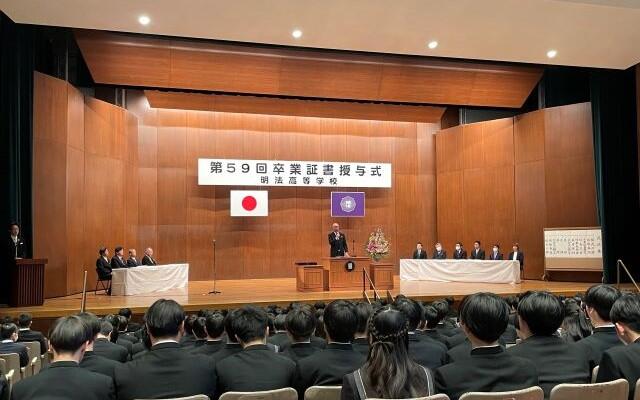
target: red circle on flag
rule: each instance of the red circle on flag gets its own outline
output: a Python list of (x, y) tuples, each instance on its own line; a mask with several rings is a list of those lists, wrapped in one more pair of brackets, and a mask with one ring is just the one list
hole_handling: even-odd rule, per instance
[(255, 198), (254, 197), (249, 195), (250, 196), (245, 196), (242, 200), (242, 206), (245, 210), (249, 211), (253, 211), (256, 207), (257, 206), (257, 202)]

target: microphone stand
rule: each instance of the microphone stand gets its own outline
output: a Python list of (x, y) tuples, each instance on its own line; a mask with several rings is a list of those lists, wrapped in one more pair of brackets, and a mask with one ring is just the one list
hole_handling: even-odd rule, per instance
[(216, 276), (216, 241), (214, 238), (213, 243), (213, 290), (207, 293), (210, 294), (221, 294), (221, 291), (216, 290), (216, 281), (217, 283)]

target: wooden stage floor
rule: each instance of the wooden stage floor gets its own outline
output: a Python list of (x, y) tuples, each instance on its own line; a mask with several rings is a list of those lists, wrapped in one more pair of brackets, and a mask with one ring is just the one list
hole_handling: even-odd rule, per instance
[[(122, 307), (130, 307), (135, 314), (142, 314), (146, 308), (156, 300), (162, 298), (170, 298), (176, 300), (189, 311), (195, 311), (205, 308), (231, 308), (246, 304), (268, 305), (273, 304), (286, 305), (293, 301), (302, 302), (330, 301), (334, 299), (362, 299), (362, 291), (306, 292), (297, 292), (295, 278), (280, 278), (274, 279), (225, 280), (217, 282), (217, 289), (223, 293), (215, 295), (206, 294), (213, 288), (213, 281), (190, 281), (187, 289), (175, 290), (152, 294), (131, 296), (109, 296), (91, 293), (87, 294), (87, 310), (100, 315), (115, 313)], [(395, 288), (391, 292), (394, 296), (400, 293), (424, 301), (428, 301), (449, 296), (459, 300), (466, 295), (480, 291), (488, 291), (504, 296), (516, 294), (531, 290), (546, 290), (557, 294), (570, 295), (584, 291), (594, 283), (564, 282), (551, 282), (532, 280), (526, 280), (519, 284), (448, 283), (420, 281), (401, 281), (395, 275)], [(42, 307), (0, 308), (0, 315), (16, 316), (22, 312), (29, 312), (36, 318), (52, 318), (80, 311), (81, 294), (64, 297), (47, 299)], [(387, 291), (379, 291), (382, 297)], [(370, 290), (369, 295), (374, 295)]]

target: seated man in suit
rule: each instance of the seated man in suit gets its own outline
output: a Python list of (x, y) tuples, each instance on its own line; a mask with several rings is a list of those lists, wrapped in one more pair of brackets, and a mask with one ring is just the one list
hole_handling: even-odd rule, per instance
[(276, 353), (266, 346), (266, 338), (268, 331), (268, 316), (263, 309), (253, 306), (245, 306), (240, 308), (233, 321), (233, 328), (237, 338), (243, 347), (242, 351), (219, 362), (216, 366), (216, 374), (218, 378), (218, 390), (220, 394), (230, 391), (248, 392), (278, 389), (292, 386), (295, 370), (295, 364), (292, 360)]
[(128, 268), (140, 266), (142, 264), (138, 260), (136, 256), (136, 250), (134, 249), (129, 249), (128, 253), (129, 257), (126, 262), (126, 265)]
[(610, 313), (611, 320), (615, 325), (618, 336), (625, 346), (613, 347), (603, 353), (597, 377), (597, 382), (606, 382), (616, 380), (622, 378), (628, 380), (630, 389), (629, 396), (629, 400), (634, 399), (635, 384), (640, 378), (640, 296), (637, 294), (625, 294), (618, 299), (613, 306)]
[(538, 376), (535, 365), (530, 361), (510, 355), (504, 351), (497, 341), (508, 325), (508, 308), (506, 303), (497, 295), (489, 293), (477, 293), (470, 296), (465, 300), (460, 313), (461, 325), (471, 344), (471, 353), (469, 358), (440, 367), (435, 371), (434, 378), (437, 391), (448, 395), (452, 400), (456, 400), (463, 394), (467, 392), (492, 392), (524, 389), (538, 384)]
[(0, 326), (0, 354), (18, 353), (20, 360), (20, 367), (26, 367), (30, 361), (27, 347), (22, 343), (17, 343), (18, 337), (18, 329), (16, 325), (12, 323), (5, 323)]
[(115, 369), (119, 362), (108, 358), (97, 355), (94, 352), (94, 343), (101, 329), (101, 322), (97, 316), (88, 312), (84, 312), (77, 315), (87, 326), (91, 332), (91, 336), (87, 343), (86, 349), (83, 357), (79, 365), (80, 367), (90, 371), (108, 376), (113, 380), (115, 377)]
[(357, 327), (354, 339), (352, 343), (354, 349), (367, 357), (369, 352), (369, 344), (368, 333), (367, 331), (369, 318), (373, 312), (372, 306), (368, 302), (362, 301), (357, 303), (355, 309), (357, 317)]
[[(109, 259), (109, 250), (105, 247), (99, 248), (99, 256), (96, 262), (96, 270), (99, 280), (111, 280), (112, 276), (112, 270), (111, 263)], [(109, 293), (110, 295), (110, 288)]]
[(518, 322), (522, 340), (521, 343), (506, 350), (511, 355), (529, 359), (536, 365), (539, 376), (539, 383), (548, 399), (553, 387), (561, 383), (589, 383), (591, 373), (587, 354), (576, 351), (573, 344), (569, 344), (556, 334), (564, 319), (564, 309), (561, 301), (553, 294), (546, 292), (530, 292), (522, 297), (518, 305)]
[(281, 354), (296, 362), (301, 359), (311, 355), (320, 349), (311, 343), (311, 337), (315, 331), (316, 321), (314, 311), (309, 305), (301, 305), (294, 308), (286, 314), (285, 325), (291, 344), (284, 349)]
[(593, 368), (600, 364), (602, 353), (612, 347), (623, 345), (616, 334), (615, 325), (611, 322), (610, 315), (611, 308), (621, 295), (620, 291), (615, 287), (611, 285), (600, 284), (590, 287), (587, 291), (584, 300), (586, 304), (586, 311), (591, 321), (593, 328), (593, 334), (576, 342), (576, 350), (580, 352), (589, 354), (590, 367)]
[(275, 329), (274, 334), (267, 337), (267, 343), (277, 346), (278, 349), (281, 349), (285, 347), (285, 345), (289, 343), (289, 338), (285, 326), (286, 314), (277, 314), (273, 320), (273, 324)]
[(55, 324), (50, 336), (50, 343), (53, 354), (53, 361), (48, 367), (43, 369), (36, 375), (20, 381), (12, 388), (12, 400), (43, 399), (55, 398), (59, 399), (106, 400), (115, 399), (115, 393), (112, 378), (78, 367), (85, 352), (87, 344), (91, 339), (92, 331), (79, 316), (70, 316), (58, 319)]
[(111, 339), (114, 329), (113, 325), (107, 320), (101, 321), (100, 330), (96, 336), (93, 346), (93, 353), (99, 356), (123, 363), (127, 361), (129, 354), (127, 348), (112, 342)]
[(428, 257), (426, 251), (423, 249), (421, 241), (416, 244), (416, 249), (413, 253), (412, 259), (427, 259)]
[(439, 242), (435, 244), (435, 250), (432, 258), (435, 259), (446, 259), (447, 257), (446, 251), (442, 248), (442, 246), (440, 242)]
[(508, 258), (510, 260), (518, 261), (519, 263), (521, 272), (523, 271), (524, 265), (524, 255), (522, 251), (520, 251), (518, 242), (517, 244), (516, 242), (513, 246)]
[(127, 267), (126, 263), (124, 259), (124, 251), (122, 246), (117, 246), (114, 250), (114, 255), (111, 259), (111, 269), (125, 268)]
[(133, 344), (140, 342), (140, 338), (133, 334), (128, 331), (128, 320), (125, 316), (119, 315), (113, 315), (113, 319), (118, 321), (118, 340), (123, 339), (121, 340), (127, 341)]
[(46, 354), (48, 350), (48, 344), (47, 340), (41, 332), (37, 331), (31, 329), (32, 322), (32, 318), (31, 314), (25, 313), (19, 315), (18, 320), (18, 337), (17, 342), (40, 342), (40, 350), (41, 354)]
[(499, 244), (494, 244), (492, 248), (492, 252), (489, 253), (489, 260), (501, 260), (503, 259), (503, 255), (500, 252), (500, 248)]
[(224, 344), (222, 338), (224, 331), (224, 316), (218, 312), (207, 312), (205, 319), (206, 337), (206, 342), (201, 346), (193, 348), (193, 353), (196, 354), (212, 355), (222, 348)]
[(146, 266), (153, 266), (158, 265), (156, 261), (153, 257), (153, 249), (149, 247), (145, 249), (144, 253), (145, 253), (144, 257), (142, 259), (142, 264)]
[(423, 317), (423, 313), (422, 306), (414, 300), (404, 297), (396, 299), (393, 305), (394, 308), (404, 313), (409, 321), (408, 332), (409, 345), (408, 352), (410, 358), (417, 363), (427, 368), (434, 369), (442, 365), (446, 362), (446, 355), (447, 349), (446, 345), (436, 340), (424, 335), (416, 330)]
[(485, 260), (485, 252), (481, 247), (481, 242), (477, 240), (474, 243), (474, 248), (471, 252), (469, 259)]
[(298, 361), (296, 371), (296, 382), (294, 386), (298, 393), (300, 399), (303, 399), (306, 389), (315, 385), (340, 385), (345, 375), (354, 371), (362, 366), (366, 360), (365, 356), (354, 350), (351, 344), (357, 327), (357, 318), (355, 307), (351, 302), (343, 300), (335, 300), (328, 304), (324, 310), (323, 319), (328, 343), (326, 348)]
[(230, 310), (225, 317), (224, 324), (227, 341), (223, 347), (212, 356), (215, 365), (223, 359), (230, 356), (242, 351), (242, 347), (237, 338), (234, 330), (233, 329), (233, 322), (239, 310)]
[(461, 242), (457, 242), (455, 245), (455, 250), (453, 254), (453, 258), (456, 259), (467, 259), (467, 254), (466, 249), (465, 251)]
[(118, 315), (123, 316), (127, 319), (127, 332), (133, 333), (141, 329), (142, 327), (141, 325), (135, 322), (131, 321), (132, 317), (132, 312), (130, 308), (121, 308), (118, 313)]
[(115, 384), (119, 400), (183, 397), (199, 394), (204, 394), (213, 399), (215, 395), (215, 384), (216, 380), (215, 367), (210, 357), (198, 354), (192, 354), (182, 348), (179, 343), (180, 338), (184, 331), (184, 311), (180, 305), (172, 300), (160, 299), (153, 303), (147, 311), (145, 318), (149, 337), (152, 345), (150, 350), (144, 356), (125, 364), (120, 364), (116, 370)]

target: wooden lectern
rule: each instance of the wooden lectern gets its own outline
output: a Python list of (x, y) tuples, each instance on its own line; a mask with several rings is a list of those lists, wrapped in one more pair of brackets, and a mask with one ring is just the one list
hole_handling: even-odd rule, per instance
[[(369, 257), (328, 257), (322, 259), (322, 264), (324, 269), (328, 274), (328, 288), (330, 291), (337, 290), (363, 290), (363, 269), (367, 269), (368, 273), (371, 261)], [(347, 262), (353, 262), (353, 270), (347, 270)], [(367, 289), (370, 287), (367, 284)]]
[(44, 268), (48, 261), (47, 259), (16, 259), (13, 268), (10, 295), (10, 301), (9, 305), (13, 307), (34, 306), (39, 306), (44, 304)]

